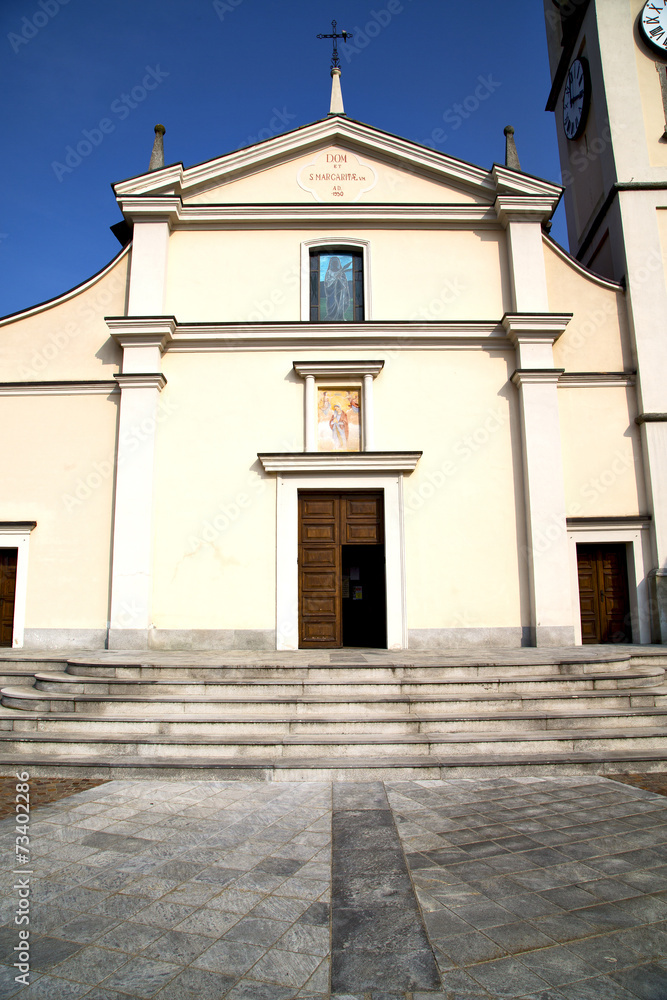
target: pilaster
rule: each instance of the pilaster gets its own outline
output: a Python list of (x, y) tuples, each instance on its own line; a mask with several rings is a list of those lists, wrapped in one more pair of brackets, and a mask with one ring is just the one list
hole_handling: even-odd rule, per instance
[(562, 370), (553, 367), (553, 344), (569, 321), (570, 315), (508, 314), (503, 319), (503, 324), (516, 350), (518, 367), (511, 377), (519, 392), (521, 420), (525, 504), (527, 535), (524, 551), (528, 568), (531, 602), (531, 639), (536, 646), (570, 645), (574, 643), (575, 631), (572, 608), (565, 497), (557, 387)]
[(123, 373), (114, 377), (121, 389), (115, 499), (110, 624), (108, 642), (109, 648), (147, 648), (152, 616), (153, 507), (154, 456), (157, 427), (162, 418), (158, 400), (167, 378), (160, 372), (162, 353), (171, 339), (176, 325), (174, 318), (164, 317), (143, 318), (124, 317), (106, 320), (113, 337), (123, 348)]

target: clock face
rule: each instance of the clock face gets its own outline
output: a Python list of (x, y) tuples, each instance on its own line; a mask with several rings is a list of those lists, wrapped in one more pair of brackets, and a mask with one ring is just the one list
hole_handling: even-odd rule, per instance
[(644, 39), (652, 48), (657, 49), (664, 54), (667, 52), (667, 0), (649, 0), (645, 4), (641, 14), (640, 22), (640, 31)]
[(579, 137), (584, 129), (590, 101), (590, 81), (588, 67), (586, 60), (582, 58), (574, 60), (568, 72), (563, 99), (563, 125), (565, 134), (568, 139), (573, 140)]

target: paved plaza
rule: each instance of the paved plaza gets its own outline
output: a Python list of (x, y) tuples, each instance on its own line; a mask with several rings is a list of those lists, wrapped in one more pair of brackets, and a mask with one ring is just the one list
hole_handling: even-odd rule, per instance
[[(160, 1000), (447, 1000), (514, 998), (555, 1000), (666, 1000), (667, 988), (667, 798), (595, 775), (370, 782), (282, 782), (113, 780), (38, 809), (30, 821), (30, 865), (17, 866), (14, 817), (0, 821), (0, 864), (3, 882), (0, 936), (0, 997), (27, 1000), (154, 998)], [(25, 880), (30, 882), (30, 985), (16, 983), (17, 909)]]

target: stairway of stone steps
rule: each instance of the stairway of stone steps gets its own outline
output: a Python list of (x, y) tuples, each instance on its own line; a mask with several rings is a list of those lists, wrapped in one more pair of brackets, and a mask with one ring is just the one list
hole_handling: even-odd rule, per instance
[(667, 759), (667, 651), (661, 647), (582, 647), (566, 650), (515, 650), (444, 654), (377, 651), (299, 654), (106, 652), (74, 655), (3, 651), (0, 657), (0, 766), (30, 765), (33, 774), (73, 768), (78, 773), (167, 767), (270, 777), (359, 776), (361, 770), (428, 777), (486, 771), (502, 767), (522, 770), (567, 768), (614, 769), (631, 762), (635, 770), (653, 770)]

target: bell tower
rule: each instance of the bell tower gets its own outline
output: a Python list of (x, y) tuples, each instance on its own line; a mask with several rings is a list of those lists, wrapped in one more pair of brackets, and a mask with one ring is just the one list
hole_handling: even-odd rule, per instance
[(543, 0), (552, 85), (545, 108), (555, 113), (570, 251), (578, 261), (595, 272), (624, 284), (637, 382), (638, 423), (642, 431), (643, 460), (649, 510), (653, 523), (653, 568), (649, 580), (652, 603), (654, 641), (667, 643), (667, 60), (667, 0)]

